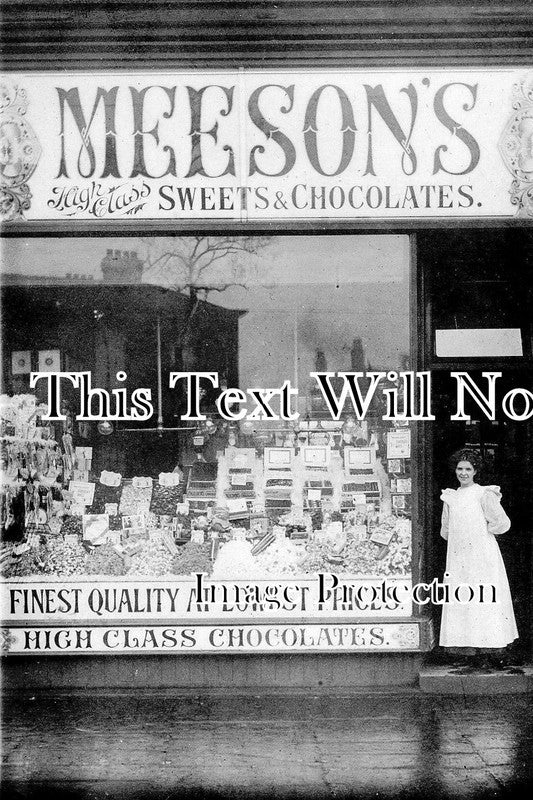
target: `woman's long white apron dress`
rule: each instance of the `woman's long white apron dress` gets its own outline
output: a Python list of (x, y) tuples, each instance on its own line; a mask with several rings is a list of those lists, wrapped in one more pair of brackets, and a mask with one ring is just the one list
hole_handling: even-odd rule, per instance
[[(501, 493), (498, 486), (482, 486), (475, 483), (465, 488), (443, 490), (441, 498), (444, 502), (441, 535), (448, 541), (445, 583), (449, 584), (451, 596), (454, 589), (461, 584), (471, 585), (476, 594), (473, 601), (468, 603), (453, 602), (443, 605), (440, 638), (440, 646), (448, 647), (503, 648), (518, 636), (509, 585), (504, 564), (495, 536), (510, 529), (510, 521), (500, 504)], [(479, 603), (479, 592), (476, 587), (480, 585), (496, 587), (496, 603), (492, 603), (492, 590), (485, 588), (485, 603)], [(465, 587), (460, 594), (462, 600), (469, 597)]]

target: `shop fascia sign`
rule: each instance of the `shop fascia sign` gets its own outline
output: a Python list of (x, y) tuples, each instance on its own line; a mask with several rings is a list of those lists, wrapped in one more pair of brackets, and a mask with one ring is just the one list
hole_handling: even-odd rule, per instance
[(222, 219), (248, 221), (324, 218), (418, 218), (533, 215), (533, 74), (522, 68), (391, 71), (329, 70), (275, 71), (198, 71), (167, 73), (9, 73), (2, 78), (0, 164), (3, 220), (51, 220), (103, 222), (109, 220), (167, 220)]

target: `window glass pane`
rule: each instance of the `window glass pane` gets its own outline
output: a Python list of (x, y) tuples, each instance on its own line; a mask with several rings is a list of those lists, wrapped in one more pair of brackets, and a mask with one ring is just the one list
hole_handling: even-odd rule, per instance
[(401, 369), (407, 363), (409, 350), (409, 319), (408, 238), (399, 236), (293, 236), (274, 238), (260, 255), (258, 272), (248, 279), (246, 287), (232, 287), (211, 300), (225, 306), (246, 310), (239, 327), (239, 373), (241, 386), (279, 386), (288, 378), (299, 388), (300, 412), (309, 410), (313, 382), (308, 375), (314, 371)]
[[(3, 311), (4, 371), (9, 391), (18, 397), (29, 393), (29, 367), (91, 372), (92, 386), (109, 396), (112, 416), (119, 389), (125, 390), (127, 411), (135, 388), (150, 389), (153, 406), (152, 418), (78, 424), (79, 391), (69, 384), (64, 390), (66, 420), (46, 427), (32, 416), (34, 438), (63, 446), (66, 431), (73, 439), (69, 459), (56, 454), (64, 490), (73, 482), (95, 485), (94, 496), (81, 498), (68, 509), (79, 521), (71, 528), (81, 540), (82, 531), (131, 549), (135, 575), (152, 574), (148, 546), (157, 531), (170, 534), (176, 546), (205, 544), (205, 571), (220, 579), (288, 577), (313, 578), (319, 572), (404, 579), (410, 577), (412, 486), (410, 427), (386, 421), (385, 388), (397, 391), (401, 408), (401, 379), (391, 375), (409, 369), (409, 237), (347, 235), (242, 237), (197, 235), (188, 237), (37, 239), (6, 241)], [(386, 372), (359, 420), (349, 399), (340, 402), (345, 381), (337, 372)], [(218, 386), (203, 380), (200, 405), (202, 420), (184, 420), (190, 395), (183, 380), (172, 389), (167, 378), (170, 372), (216, 372)], [(296, 419), (259, 418), (255, 388), (274, 412), (280, 410), (281, 388), (287, 380), (297, 392), (289, 406)], [(331, 390), (342, 406), (338, 418), (312, 372), (332, 373)], [(222, 413), (219, 394), (227, 388), (243, 390), (247, 401), (237, 404), (233, 398)], [(50, 524), (61, 529), (62, 519), (50, 504)], [(242, 550), (243, 560), (227, 554), (230, 541)], [(183, 563), (168, 556), (168, 569), (186, 570)], [(359, 385), (364, 399), (370, 388), (370, 379), (364, 376)], [(109, 515), (109, 530), (104, 519), (81, 521), (86, 515)], [(218, 550), (209, 546), (215, 530)], [(102, 472), (113, 484), (100, 482)], [(265, 389), (278, 390), (272, 399)], [(38, 400), (46, 400), (40, 385)]]

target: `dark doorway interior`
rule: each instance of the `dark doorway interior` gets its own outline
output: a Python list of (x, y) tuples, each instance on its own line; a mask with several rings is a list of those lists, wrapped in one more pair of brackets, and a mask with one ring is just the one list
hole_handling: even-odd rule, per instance
[[(502, 503), (511, 519), (512, 529), (499, 540), (511, 587), (520, 638), (515, 648), (526, 658), (531, 652), (532, 572), (531, 534), (533, 515), (533, 417), (520, 421), (512, 420), (502, 409), (501, 402), (506, 393), (515, 388), (533, 391), (533, 232), (529, 229), (502, 229), (427, 230), (417, 236), (418, 265), (424, 300), (420, 328), (423, 333), (423, 367), (432, 371), (434, 422), (428, 424), (428, 438), (426, 446), (428, 524), (425, 571), (426, 577), (443, 576), (447, 546), (440, 537), (441, 490), (446, 487), (456, 488), (457, 484), (448, 459), (456, 449), (469, 445), (479, 449), (485, 463), (484, 472), (479, 478), (480, 483), (501, 485)], [(467, 396), (465, 411), (472, 417), (470, 422), (451, 420), (457, 405), (457, 381), (449, 374), (454, 371), (467, 372), (482, 389), (488, 388), (482, 372), (498, 372), (495, 419), (489, 419), (475, 401)], [(509, 330), (514, 338), (514, 348), (500, 348)]]
[[(526, 657), (531, 645), (531, 536), (533, 513), (533, 424), (529, 421), (511, 421), (500, 409), (494, 421), (488, 420), (472, 402), (467, 405), (467, 412), (472, 414), (472, 423), (450, 421), (455, 399), (456, 384), (447, 373), (437, 372), (433, 380), (434, 413), (437, 419), (433, 424), (433, 523), (431, 527), (433, 537), (435, 574), (443, 576), (446, 556), (446, 543), (439, 537), (441, 508), (440, 493), (444, 487), (457, 488), (457, 483), (449, 458), (453, 452), (465, 446), (472, 446), (481, 453), (484, 465), (478, 481), (482, 484), (495, 484), (501, 487), (503, 506), (511, 520), (512, 526), (510, 531), (497, 539), (503, 556), (511, 588), (520, 638), (517, 649)], [(500, 397), (516, 386), (532, 388), (531, 373), (520, 370), (502, 374), (498, 393)], [(485, 385), (480, 371), (474, 370), (469, 372), (480, 386)]]

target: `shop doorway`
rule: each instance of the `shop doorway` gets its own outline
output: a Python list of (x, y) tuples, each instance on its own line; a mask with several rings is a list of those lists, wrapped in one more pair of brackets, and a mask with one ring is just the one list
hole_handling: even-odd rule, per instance
[[(434, 422), (428, 425), (426, 460), (427, 465), (428, 537), (425, 548), (426, 560), (424, 572), (427, 578), (444, 575), (446, 544), (440, 537), (441, 490), (446, 487), (454, 488), (458, 485), (447, 461), (453, 452), (467, 445), (478, 449), (485, 463), (479, 483), (500, 485), (502, 493), (502, 504), (511, 519), (512, 529), (498, 539), (510, 582), (519, 633), (516, 649), (526, 658), (531, 652), (532, 573), (531, 530), (533, 515), (533, 419), (514, 420), (502, 410), (502, 398), (513, 389), (533, 390), (532, 348), (533, 334), (533, 284), (532, 273), (533, 233), (525, 229), (465, 229), (429, 231), (417, 235), (418, 266), (424, 301), (422, 363), (432, 373)], [(498, 372), (494, 420), (490, 419), (467, 392), (465, 410), (472, 418), (469, 422), (450, 419), (457, 411), (457, 383), (451, 372), (466, 372), (482, 390), (487, 388), (486, 372)], [(526, 409), (517, 401), (518, 414)], [(441, 616), (437, 612), (436, 632)]]
[[(471, 422), (450, 421), (455, 401), (455, 383), (446, 372), (437, 372), (433, 377), (433, 392), (435, 421), (433, 425), (432, 459), (434, 466), (432, 480), (433, 512), (431, 530), (434, 547), (434, 574), (443, 577), (446, 558), (446, 543), (440, 538), (441, 490), (446, 487), (457, 488), (457, 482), (448, 460), (455, 451), (466, 446), (471, 447), (480, 453), (484, 464), (478, 480), (483, 485), (495, 484), (501, 486), (502, 504), (511, 521), (511, 530), (498, 539), (510, 584), (519, 634), (519, 640), (515, 647), (525, 658), (531, 649), (531, 634), (530, 630), (532, 583), (531, 538), (533, 514), (533, 484), (531, 477), (533, 466), (533, 421), (513, 421), (499, 409), (494, 422), (488, 419), (474, 407), (473, 401), (468, 402), (466, 410), (473, 415)], [(531, 375), (524, 369), (504, 374), (499, 381), (498, 396), (504, 396), (506, 392), (518, 386), (531, 389)], [(484, 383), (480, 370), (473, 370), (468, 372), (480, 386)]]

